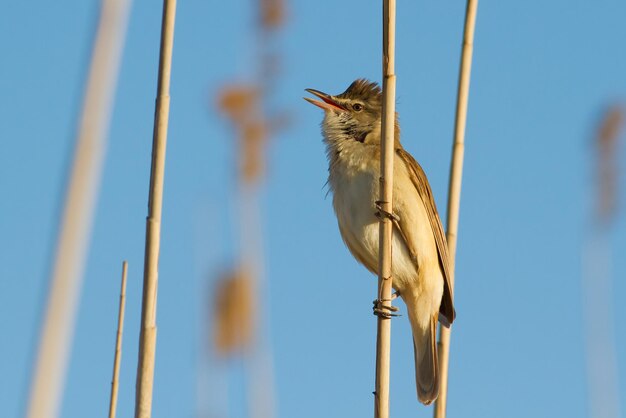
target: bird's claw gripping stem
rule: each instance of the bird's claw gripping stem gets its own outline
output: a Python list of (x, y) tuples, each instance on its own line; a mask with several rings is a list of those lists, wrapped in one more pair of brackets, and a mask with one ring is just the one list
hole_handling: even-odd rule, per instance
[(400, 218), (396, 215), (387, 211), (382, 208), (382, 201), (375, 201), (375, 206), (377, 210), (376, 214), (375, 214), (377, 218), (382, 219), (380, 218), (385, 217), (393, 221), (398, 222), (400, 221)]
[[(399, 308), (391, 305), (385, 305), (383, 300), (379, 299), (373, 300), (373, 312), (376, 316), (387, 319), (391, 319), (393, 317), (401, 316), (395, 312), (399, 312)], [(394, 299), (395, 293), (394, 295), (389, 301)]]

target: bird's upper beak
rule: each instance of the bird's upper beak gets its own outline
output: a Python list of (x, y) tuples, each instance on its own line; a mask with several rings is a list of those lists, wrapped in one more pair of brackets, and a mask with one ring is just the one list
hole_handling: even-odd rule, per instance
[(334, 99), (334, 97), (327, 94), (314, 89), (304, 89), (308, 92), (322, 99), (322, 101), (315, 100), (311, 98), (303, 98), (307, 101), (321, 108), (326, 111), (328, 110), (339, 111), (346, 111), (345, 107), (343, 106)]

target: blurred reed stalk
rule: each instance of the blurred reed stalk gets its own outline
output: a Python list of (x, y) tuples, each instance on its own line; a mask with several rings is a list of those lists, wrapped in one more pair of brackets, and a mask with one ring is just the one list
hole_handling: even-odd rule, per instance
[(252, 84), (233, 84), (226, 86), (218, 93), (217, 107), (233, 125), (237, 139), (238, 172), (237, 181), (237, 213), (235, 217), (238, 223), (240, 259), (237, 266), (219, 278), (213, 294), (211, 318), (213, 325), (213, 339), (215, 352), (222, 360), (236, 356), (243, 359), (248, 377), (246, 391), (248, 416), (254, 418), (270, 418), (275, 416), (273, 359), (266, 322), (269, 310), (263, 298), (265, 277), (261, 202), (262, 182), (266, 169), (266, 150), (270, 137), (286, 124), (284, 115), (271, 114), (267, 111), (269, 95), (275, 90), (280, 60), (275, 34), (285, 22), (284, 0), (259, 0), (254, 48), (255, 56), (254, 80)]
[[(278, 40), (279, 31), (285, 23), (287, 15), (284, 0), (260, 0), (257, 18), (258, 26), (257, 46), (258, 58), (255, 77), (259, 92), (258, 112), (260, 117), (255, 129), (260, 139), (256, 141), (258, 148), (257, 153), (249, 148), (243, 151), (249, 161), (256, 159), (260, 174), (256, 184), (244, 181), (240, 183), (239, 198), (239, 213), (241, 221), (242, 259), (253, 275), (251, 286), (253, 293), (252, 307), (257, 315), (253, 329), (254, 347), (249, 353), (250, 379), (248, 395), (249, 405), (249, 417), (254, 418), (271, 418), (276, 416), (273, 353), (269, 333), (269, 304), (266, 297), (266, 279), (261, 198), (263, 192), (260, 186), (261, 177), (266, 170), (266, 152), (271, 139), (285, 124), (285, 115), (277, 114), (275, 109), (268, 109), (272, 94), (278, 89), (280, 80), (281, 52)], [(256, 154), (256, 158), (249, 156)]]
[[(454, 290), (455, 262), (461, 190), (466, 122), (472, 60), (475, 23), (477, 10), (478, 0), (468, 0), (466, 8), (464, 34), (459, 75), (454, 140), (452, 154), (450, 174), (447, 213), (447, 241), (452, 272), (450, 285)], [(447, 395), (449, 366), (450, 329), (439, 325), (440, 337), (438, 344), (440, 375), (440, 381), (439, 396), (435, 403), (434, 418), (446, 418)]]
[(148, 210), (148, 216), (146, 222), (146, 235), (144, 269), (141, 325), (136, 388), (135, 413), (135, 418), (149, 418), (151, 414), (156, 343), (156, 314), (158, 279), (158, 264), (159, 258), (164, 172), (170, 99), (169, 94), (176, 4), (176, 0), (164, 0), (163, 5), (158, 81), (153, 138), (152, 156)]
[(613, 275), (612, 271), (613, 261), (611, 238), (611, 233), (615, 225), (617, 213), (619, 167), (617, 158), (620, 133), (624, 123), (624, 108), (618, 104), (608, 109), (601, 122), (593, 144), (596, 151), (596, 193), (592, 201), (595, 207), (582, 256), (582, 281), (583, 311), (587, 367), (587, 383), (589, 416), (593, 418), (605, 418), (622, 417), (621, 413), (614, 311)]
[(109, 409), (109, 418), (115, 418), (117, 404), (119, 380), (119, 374), (122, 350), (122, 341), (124, 321), (126, 292), (127, 272), (128, 263), (125, 260), (122, 265), (122, 274), (120, 296), (118, 315), (118, 322), (114, 360), (113, 373), (111, 385), (111, 391)]
[(46, 418), (58, 416), (65, 382), (65, 376), (74, 329), (75, 320), (87, 252), (105, 153), (109, 123), (126, 31), (130, 0), (102, 0), (99, 21), (93, 49), (75, 147), (56, 244), (56, 252), (50, 278), (50, 285), (35, 364), (32, 377), (26, 416), (30, 418)]
[[(381, 161), (380, 200), (381, 210), (390, 214), (394, 212), (392, 206), (394, 145), (396, 78), (395, 73), (395, 38), (396, 4), (395, 0), (383, 0), (383, 87)], [(375, 418), (389, 418), (389, 384), (391, 322), (390, 318), (379, 315), (377, 321), (376, 361), (375, 404)], [(392, 284), (392, 223), (388, 216), (380, 216), (379, 231), (379, 257), (378, 298), (384, 306), (391, 306)]]

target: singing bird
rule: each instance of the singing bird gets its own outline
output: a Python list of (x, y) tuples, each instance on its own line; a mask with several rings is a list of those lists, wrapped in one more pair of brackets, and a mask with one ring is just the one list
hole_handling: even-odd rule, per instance
[[(392, 257), (392, 284), (397, 293), (405, 303), (413, 334), (417, 395), (420, 402), (429, 405), (437, 398), (439, 389), (436, 331), (437, 319), (448, 328), (455, 318), (452, 289), (450, 284), (451, 274), (446, 239), (429, 183), (422, 168), (400, 143), (400, 132), (396, 113), (394, 155), (393, 214), (387, 214), (393, 220)], [(374, 274), (378, 274), (380, 207), (377, 202), (379, 195), (382, 92), (378, 84), (360, 78), (351, 84), (345, 92), (335, 96), (312, 89), (305, 90), (322, 100), (304, 98), (324, 110), (324, 118), (321, 126), (329, 163), (329, 176), (328, 183), (333, 194), (333, 204), (341, 236), (353, 256)]]

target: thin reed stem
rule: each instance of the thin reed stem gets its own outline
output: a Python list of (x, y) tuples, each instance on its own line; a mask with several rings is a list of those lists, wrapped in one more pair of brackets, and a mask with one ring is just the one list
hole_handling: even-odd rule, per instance
[[(452, 153), (449, 186), (449, 194), (447, 210), (447, 239), (452, 273), (450, 286), (454, 289), (454, 273), (458, 226), (464, 151), (464, 144), (472, 58), (475, 22), (478, 0), (467, 0), (464, 34), (459, 75), (454, 141)], [(439, 395), (434, 408), (434, 418), (442, 418), (446, 417), (449, 360), (450, 329), (440, 326), (440, 337), (438, 345), (440, 374), (440, 384)]]
[(119, 373), (121, 361), (123, 328), (124, 324), (125, 307), (127, 272), (128, 263), (124, 260), (122, 267), (122, 274), (120, 296), (118, 315), (118, 323), (116, 341), (116, 345), (114, 359), (113, 374), (111, 386), (111, 392), (109, 410), (109, 418), (115, 418), (117, 404), (119, 380)]
[(67, 186), (57, 239), (54, 262), (50, 274), (50, 286), (31, 383), (26, 418), (50, 418), (58, 416), (60, 409), (80, 292), (97, 196), (105, 153), (107, 136), (121, 56), (125, 38), (130, 0), (102, 0), (98, 27), (93, 49), (70, 175)]
[[(383, 0), (383, 87), (381, 161), (380, 194), (380, 203), (382, 211), (393, 214), (392, 204), (395, 120), (395, 98), (396, 88), (395, 65), (395, 27), (396, 5), (395, 0)], [(377, 324), (376, 365), (375, 400), (375, 418), (389, 418), (389, 383), (391, 322), (390, 318), (378, 315)], [(391, 306), (392, 282), (392, 262), (391, 258), (392, 222), (388, 217), (380, 216), (379, 241), (379, 261), (378, 298), (384, 306)]]
[(146, 223), (146, 236), (142, 304), (142, 315), (135, 406), (135, 418), (149, 418), (151, 414), (156, 343), (156, 314), (158, 279), (158, 269), (164, 173), (170, 98), (169, 94), (176, 4), (176, 0), (164, 0), (161, 34), (158, 85), (157, 92), (151, 168), (149, 199), (149, 211)]

